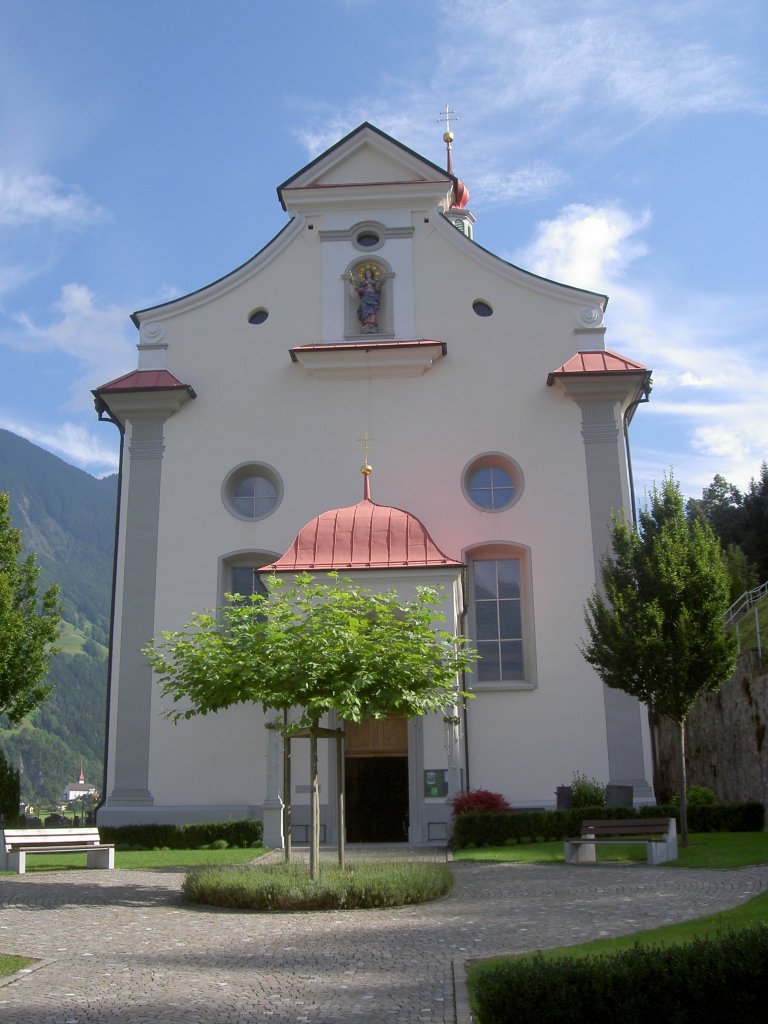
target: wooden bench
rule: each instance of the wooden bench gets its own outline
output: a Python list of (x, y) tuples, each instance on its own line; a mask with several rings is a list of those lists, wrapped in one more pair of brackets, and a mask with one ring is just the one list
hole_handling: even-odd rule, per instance
[(642, 844), (646, 846), (648, 863), (653, 865), (676, 859), (678, 855), (676, 824), (675, 818), (635, 818), (631, 819), (591, 820), (582, 822), (580, 837), (564, 840), (565, 862), (573, 864), (594, 863), (596, 859), (596, 845), (613, 844)]
[(86, 852), (87, 858), (87, 868), (114, 869), (114, 845), (101, 843), (97, 827), (91, 828), (15, 829), (3, 829), (2, 834), (2, 848), (4, 859), (4, 869), (22, 874), (26, 873), (26, 857), (30, 854)]

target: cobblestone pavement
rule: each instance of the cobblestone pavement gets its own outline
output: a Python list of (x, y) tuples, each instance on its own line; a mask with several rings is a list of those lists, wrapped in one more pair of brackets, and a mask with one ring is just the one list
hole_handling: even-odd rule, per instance
[(271, 1021), (325, 1024), (459, 1024), (467, 1019), (461, 983), (454, 1001), (453, 965), (468, 958), (570, 943), (601, 936), (625, 933), (729, 908), (768, 887), (768, 866), (728, 871), (685, 870), (638, 865), (552, 866), (454, 863), (456, 883), (452, 896), (436, 903), (393, 910), (268, 915), (183, 906), (180, 900), (181, 871), (80, 870), (0, 877), (0, 951), (40, 958), (40, 964), (0, 986), (1, 1024), (252, 1024)]

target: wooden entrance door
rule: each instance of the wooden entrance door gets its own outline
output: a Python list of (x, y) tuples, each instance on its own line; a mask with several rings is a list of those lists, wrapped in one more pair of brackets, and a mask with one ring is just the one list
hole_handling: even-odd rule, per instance
[(385, 719), (345, 724), (345, 779), (347, 842), (405, 842), (408, 834), (408, 763), (407, 720), (398, 716)]

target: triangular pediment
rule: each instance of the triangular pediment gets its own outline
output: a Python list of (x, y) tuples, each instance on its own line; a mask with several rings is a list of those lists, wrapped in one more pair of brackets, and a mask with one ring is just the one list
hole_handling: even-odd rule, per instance
[(341, 203), (350, 197), (350, 190), (364, 190), (370, 197), (372, 190), (378, 190), (381, 194), (391, 197), (394, 189), (405, 199), (415, 190), (417, 196), (429, 196), (438, 201), (450, 191), (454, 178), (440, 167), (404, 146), (366, 122), (279, 186), (278, 193), (284, 208), (305, 207), (314, 195), (324, 206), (333, 201), (336, 196)]

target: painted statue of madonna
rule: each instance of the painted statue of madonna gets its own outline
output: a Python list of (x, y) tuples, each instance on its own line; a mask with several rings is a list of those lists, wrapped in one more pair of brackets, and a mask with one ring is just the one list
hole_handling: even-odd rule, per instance
[(357, 316), (363, 333), (379, 333), (379, 314), (381, 303), (381, 293), (382, 283), (373, 268), (367, 266), (356, 281), (354, 274), (350, 274), (351, 284), (360, 301), (357, 310)]

